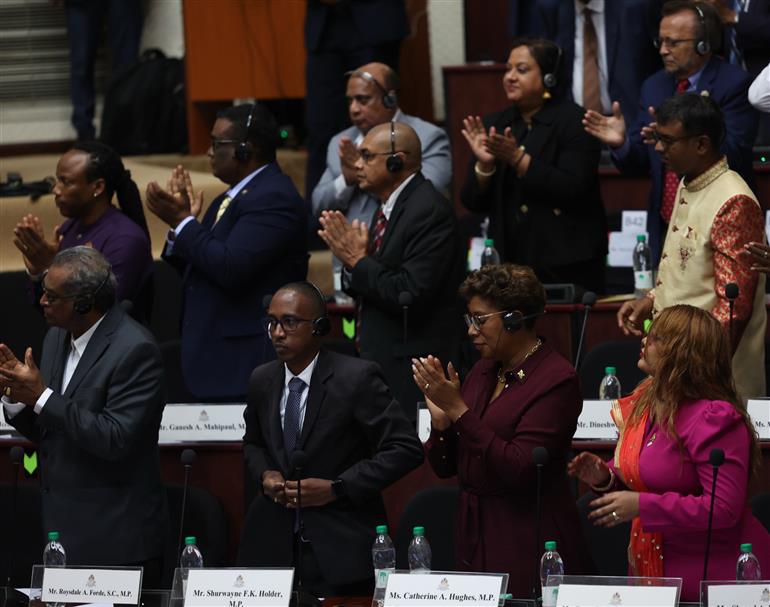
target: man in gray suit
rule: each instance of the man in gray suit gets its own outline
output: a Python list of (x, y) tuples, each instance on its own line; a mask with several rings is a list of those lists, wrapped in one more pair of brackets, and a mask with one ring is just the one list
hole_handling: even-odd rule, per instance
[(320, 181), (312, 192), (312, 206), (314, 214), (319, 217), (323, 210), (338, 210), (344, 212), (349, 222), (356, 218), (370, 226), (380, 203), (377, 199), (358, 188), (354, 164), (358, 158), (358, 146), (372, 127), (392, 121), (405, 123), (416, 132), (421, 142), (422, 156), (422, 173), (440, 191), (447, 191), (451, 178), (451, 157), (449, 139), (444, 130), (419, 118), (404, 114), (398, 107), (397, 93), (399, 88), (399, 77), (390, 67), (381, 63), (370, 63), (360, 67), (349, 74), (346, 93), (350, 118), (353, 126), (335, 135), (330, 141), (327, 152), (327, 167)]
[(115, 302), (116, 280), (107, 260), (96, 249), (80, 246), (58, 252), (42, 281), (43, 294), (40, 301), (47, 322), (52, 326), (45, 337), (39, 370), (29, 347), (20, 362), (5, 344), (0, 344), (0, 389), (6, 417), (21, 433), (39, 446), (44, 531), (58, 531), (67, 552), (67, 565), (144, 565), (144, 586), (156, 587), (160, 580), (162, 547), (168, 522), (166, 500), (159, 469), (158, 432), (164, 405), (162, 362), (158, 346), (147, 330), (128, 316)]

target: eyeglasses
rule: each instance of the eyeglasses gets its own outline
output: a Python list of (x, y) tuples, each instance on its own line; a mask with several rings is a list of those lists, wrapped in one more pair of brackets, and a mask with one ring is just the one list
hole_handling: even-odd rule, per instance
[(49, 304), (56, 304), (59, 300), (76, 299), (80, 294), (61, 295), (49, 290), (43, 285), (41, 284), (43, 294), (45, 295), (46, 299)]
[(361, 148), (363, 149), (359, 149), (359, 153), (363, 161), (368, 164), (374, 157), (379, 156), (385, 156), (394, 155), (400, 153), (405, 154), (409, 154), (409, 151), (399, 150), (394, 150), (383, 152), (371, 152), (365, 148)]
[(489, 318), (506, 314), (507, 310), (500, 311), (482, 315), (468, 314), (464, 314), (463, 317), (468, 329), (473, 328), (475, 331), (480, 332), (483, 325)]
[(373, 97), (368, 95), (357, 95), (353, 96), (346, 96), (346, 102), (349, 107), (354, 101), (362, 106), (366, 106), (372, 101)]
[(292, 316), (285, 316), (279, 319), (273, 316), (268, 316), (263, 319), (263, 324), (267, 332), (270, 333), (274, 332), (279, 325), (285, 334), (292, 333), (296, 331), (301, 323), (307, 322), (312, 323), (313, 319), (305, 319)]
[(656, 36), (653, 41), (655, 48), (659, 50), (664, 46), (672, 50), (676, 48), (683, 43), (688, 42), (693, 42), (698, 39), (676, 39), (665, 37), (661, 38)]
[(665, 149), (669, 148), (673, 144), (683, 140), (696, 138), (701, 136), (701, 134), (686, 135), (679, 137), (671, 137), (664, 135), (662, 135), (656, 131), (652, 131), (651, 137), (655, 144), (660, 143), (663, 147)]
[(225, 145), (231, 145), (241, 143), (241, 140), (225, 139), (218, 139), (211, 136), (210, 142), (210, 146), (215, 153), (219, 148)]

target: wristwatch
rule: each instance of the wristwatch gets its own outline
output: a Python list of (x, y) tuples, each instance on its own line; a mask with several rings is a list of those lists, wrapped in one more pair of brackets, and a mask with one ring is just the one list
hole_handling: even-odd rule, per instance
[(341, 499), (347, 496), (346, 488), (342, 479), (336, 478), (338, 479), (333, 480), (331, 484), (332, 492), (336, 499)]

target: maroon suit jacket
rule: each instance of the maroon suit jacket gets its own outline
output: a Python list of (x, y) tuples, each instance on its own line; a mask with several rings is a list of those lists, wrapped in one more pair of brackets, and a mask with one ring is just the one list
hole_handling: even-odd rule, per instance
[(536, 476), (532, 450), (540, 445), (548, 450), (550, 459), (543, 472), (542, 541), (555, 540), (567, 574), (586, 574), (584, 563), (588, 557), (574, 498), (570, 491), (565, 467), (582, 402), (578, 380), (573, 367), (545, 343), (513, 374), (511, 383), (494, 401), (489, 402), (497, 380), (498, 362), (482, 359), (472, 369), (463, 386), (462, 393), (469, 410), (446, 432), (433, 431), (426, 446), (429, 460), (437, 476), (446, 477), (458, 474), (460, 498), (456, 531), (456, 557), (459, 570), (509, 573), (508, 591), (516, 597), (530, 596), (536, 561), (543, 552), (542, 545), (535, 551), (536, 517)]

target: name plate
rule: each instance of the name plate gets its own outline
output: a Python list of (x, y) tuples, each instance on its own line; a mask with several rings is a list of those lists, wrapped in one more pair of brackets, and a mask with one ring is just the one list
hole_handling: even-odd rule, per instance
[(770, 581), (757, 581), (755, 582), (715, 584), (715, 583), (702, 582), (707, 588), (707, 607), (770, 607)]
[(242, 403), (207, 404), (167, 404), (164, 410), (159, 433), (159, 443), (194, 441), (230, 441), (238, 442), (242, 440), (245, 429), (243, 414), (246, 405)]
[(747, 409), (750, 417), (754, 425), (760, 439), (765, 440), (770, 440), (770, 399), (750, 399), (747, 404)]
[(386, 607), (416, 607), (420, 606), (443, 607), (478, 606), (497, 607), (501, 594), (507, 585), (507, 574), (455, 574), (434, 572), (425, 574), (391, 573), (388, 577), (384, 605)]
[(559, 586), (557, 601), (557, 607), (613, 607), (617, 606), (630, 607), (677, 607), (678, 586), (645, 586), (601, 585), (563, 584)]
[(126, 569), (58, 568), (45, 568), (43, 572), (42, 591), (42, 602), (77, 603), (98, 603), (131, 604), (135, 605), (139, 604), (142, 573), (142, 568)]
[(574, 435), (574, 439), (617, 440), (618, 435), (617, 428), (610, 415), (612, 401), (608, 400), (584, 400), (582, 411), (578, 419), (576, 431)]
[(185, 592), (185, 607), (287, 607), (291, 597), (294, 569), (190, 569)]

